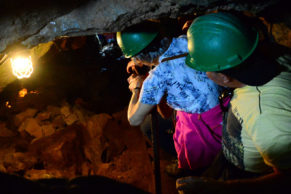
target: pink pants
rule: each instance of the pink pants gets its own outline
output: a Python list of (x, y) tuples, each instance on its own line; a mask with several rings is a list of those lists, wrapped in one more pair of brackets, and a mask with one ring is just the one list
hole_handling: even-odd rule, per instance
[(189, 169), (194, 170), (199, 168), (203, 168), (209, 166), (212, 162), (217, 154), (221, 149), (222, 123), (223, 114), (221, 109), (219, 105), (216, 106), (208, 111), (201, 114), (193, 114), (180, 111), (177, 111), (176, 122), (176, 127), (175, 132), (173, 137), (178, 159), (179, 164), (179, 168)]

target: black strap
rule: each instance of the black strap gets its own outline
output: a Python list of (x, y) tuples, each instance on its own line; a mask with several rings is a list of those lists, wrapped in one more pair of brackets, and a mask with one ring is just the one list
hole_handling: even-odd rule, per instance
[(173, 60), (175, 59), (184, 57), (188, 55), (188, 53), (185, 53), (178, 55), (166, 58), (162, 59), (161, 63), (162, 62)]
[(163, 193), (160, 191), (162, 190), (161, 183), (160, 164), (160, 158), (159, 153), (160, 149), (159, 146), (158, 127), (158, 118), (156, 106), (155, 106), (152, 111), (151, 114), (151, 132), (153, 148), (154, 161), (153, 172), (154, 170), (155, 188), (155, 194), (159, 194)]
[(228, 111), (230, 104), (230, 102), (226, 108), (224, 105), (225, 100), (228, 96), (231, 99), (232, 98), (234, 89), (232, 88), (225, 88), (221, 93), (219, 97), (219, 101), (220, 107), (221, 109), (224, 113)]

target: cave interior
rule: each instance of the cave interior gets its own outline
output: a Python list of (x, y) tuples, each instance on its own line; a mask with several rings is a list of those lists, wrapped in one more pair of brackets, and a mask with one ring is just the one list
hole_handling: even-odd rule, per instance
[[(240, 12), (260, 21), (266, 31), (264, 37), (273, 41), (271, 52), (283, 63), (290, 64), (291, 32), (291, 15), (287, 1), (280, 0), (254, 1), (242, 1), (232, 0), (228, 1), (210, 0), (156, 1), (131, 0), (119, 1), (82, 1), (74, 0), (44, 1), (28, 0), (12, 1), (5, 0), (0, 2), (0, 159), (1, 193), (151, 193), (155, 192), (153, 164), (154, 159), (152, 141), (139, 128), (130, 126), (127, 120), (127, 108), (131, 94), (128, 88), (126, 66), (130, 59), (124, 57), (116, 42), (115, 33), (133, 25), (148, 20), (159, 22), (174, 36), (185, 35), (184, 23), (204, 14), (217, 11)], [(165, 172), (165, 167), (175, 159), (175, 151), (173, 151), (172, 134), (173, 127), (170, 121), (159, 118), (160, 149), (160, 165), (162, 193), (178, 193), (175, 188), (175, 178), (168, 176)], [(12, 74), (10, 58), (20, 53), (27, 53), (32, 57), (33, 71), (29, 78), (18, 79)]]

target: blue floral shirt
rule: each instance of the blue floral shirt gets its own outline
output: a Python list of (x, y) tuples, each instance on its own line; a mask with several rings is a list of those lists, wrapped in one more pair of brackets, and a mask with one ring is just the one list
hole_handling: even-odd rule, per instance
[(144, 81), (140, 95), (139, 101), (144, 104), (149, 104), (153, 105), (158, 104), (163, 96), (167, 93), (167, 102), (173, 109), (190, 113), (202, 113), (214, 107), (219, 103), (218, 98), (220, 91), (220, 87), (210, 80), (205, 73), (193, 69), (187, 66), (185, 62), (185, 57), (167, 61), (161, 63), (162, 59), (189, 52), (188, 51), (187, 40), (186, 35), (173, 39), (167, 51), (159, 58), (160, 64), (150, 71), (149, 75)]

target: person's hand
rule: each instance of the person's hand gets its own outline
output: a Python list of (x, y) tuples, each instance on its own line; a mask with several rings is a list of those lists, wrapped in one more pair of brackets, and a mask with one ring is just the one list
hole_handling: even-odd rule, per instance
[(176, 183), (176, 187), (179, 193), (180, 194), (213, 194), (211, 193), (220, 194), (228, 194), (226, 183), (225, 185), (223, 181), (218, 181), (210, 178), (202, 177), (188, 176), (190, 177), (185, 177), (177, 179)]
[(141, 67), (144, 65), (142, 63), (132, 60), (127, 64), (127, 69), (126, 67), (127, 73), (133, 73), (138, 74), (138, 72), (136, 68), (137, 67)]
[(145, 76), (137, 75), (132, 74), (127, 80), (129, 84), (129, 90), (132, 91), (137, 88), (141, 88), (142, 86), (142, 84), (145, 78)]

